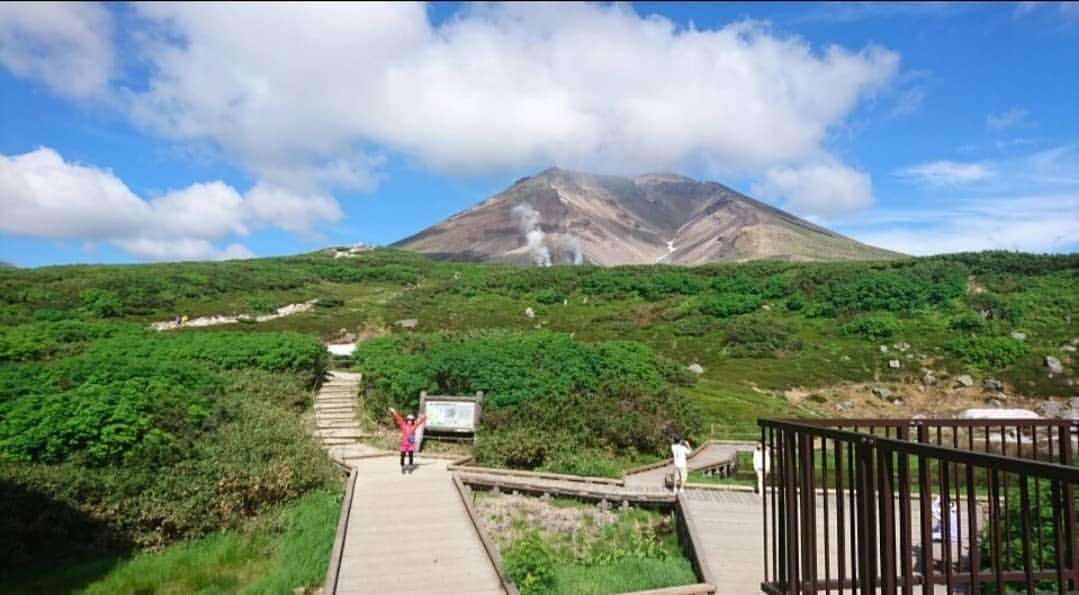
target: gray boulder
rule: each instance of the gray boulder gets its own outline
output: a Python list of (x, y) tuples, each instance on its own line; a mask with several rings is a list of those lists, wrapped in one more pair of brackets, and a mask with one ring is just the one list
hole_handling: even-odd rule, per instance
[(879, 399), (887, 401), (891, 401), (896, 396), (893, 392), (888, 389), (880, 387), (876, 387), (872, 389), (872, 393)]
[(1047, 400), (1035, 406), (1034, 411), (1039, 415), (1046, 418), (1056, 418), (1063, 408), (1059, 404), (1051, 400)]
[(957, 377), (956, 380), (956, 387), (968, 387), (973, 386), (974, 382), (973, 378), (969, 375), (965, 374)]
[(1059, 374), (1063, 372), (1063, 368), (1062, 364), (1059, 359), (1051, 356), (1046, 356), (1044, 362), (1046, 367), (1048, 367), (1050, 372), (1054, 374)]
[(1069, 344), (1065, 344), (1060, 347), (1061, 350), (1069, 353), (1073, 353), (1077, 350), (1076, 346)]
[(901, 342), (897, 347), (899, 350), (905, 352), (911, 348), (910, 344), (905, 342)]
[(699, 375), (703, 373), (704, 371), (703, 367), (699, 363), (694, 363), (689, 365), (687, 369), (692, 372)]
[(532, 319), (535, 317), (535, 313), (532, 307), (527, 307), (524, 312), (524, 314), (527, 318)]
[(1019, 341), (1026, 341), (1027, 336), (1024, 332), (1014, 331), (1010, 334), (1012, 338)]
[(895, 369), (899, 369), (901, 367), (901, 363), (900, 360), (894, 359), (888, 361), (889, 368)]
[(854, 401), (848, 400), (843, 402), (835, 404), (835, 408), (840, 411), (844, 411), (852, 409), (855, 405)]
[(397, 321), (397, 324), (403, 328), (409, 329), (416, 327), (418, 323), (418, 319), (404, 319)]
[(888, 346), (884, 345), (880, 345), (879, 348), (881, 353), (887, 353), (888, 351)]
[(1003, 391), (1004, 387), (1003, 383), (999, 380), (992, 378), (987, 377), (983, 381), (983, 385), (986, 391), (991, 392), (998, 392)]

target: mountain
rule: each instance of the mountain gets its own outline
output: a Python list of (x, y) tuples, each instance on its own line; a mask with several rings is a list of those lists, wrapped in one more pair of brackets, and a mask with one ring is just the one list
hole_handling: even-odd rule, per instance
[(443, 260), (547, 264), (585, 262), (603, 266), (662, 263), (694, 265), (710, 262), (770, 258), (794, 260), (849, 260), (895, 258), (903, 255), (863, 244), (712, 182), (703, 182), (675, 174), (650, 174), (631, 178), (599, 175), (550, 168), (535, 176), (518, 180), (511, 188), (393, 245)]

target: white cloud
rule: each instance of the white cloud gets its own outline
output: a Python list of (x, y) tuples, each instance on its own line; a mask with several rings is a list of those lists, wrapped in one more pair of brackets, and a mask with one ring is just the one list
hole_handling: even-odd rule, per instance
[(986, 119), (987, 127), (996, 131), (1000, 131), (1019, 123), (1026, 119), (1028, 115), (1028, 111), (1021, 108), (1013, 108), (1000, 115), (992, 114), (988, 114)]
[(197, 183), (150, 200), (142, 199), (109, 170), (67, 162), (53, 149), (41, 148), (25, 154), (12, 156), (0, 155), (0, 208), (5, 215), (0, 221), (0, 232), (23, 236), (88, 241), (106, 241), (135, 256), (158, 260), (251, 257), (251, 252), (235, 242), (220, 250), (213, 243), (232, 236), (246, 236), (254, 226), (271, 225), (289, 231), (308, 234), (318, 223), (338, 221), (342, 213), (333, 198), (323, 194), (295, 194), (267, 183), (259, 183), (244, 195), (223, 182)]
[(761, 182), (753, 185), (750, 192), (767, 200), (778, 200), (786, 196), (784, 207), (804, 216), (829, 216), (863, 209), (873, 203), (870, 176), (839, 163), (831, 162), (793, 168), (787, 167), (774, 168), (766, 172)]
[(0, 63), (18, 75), (41, 80), (60, 94), (75, 97), (103, 96), (113, 70), (115, 58), (111, 40), (113, 25), (109, 13), (102, 5), (86, 3), (46, 2), (2, 2), (0, 6)]
[[(998, 249), (1031, 252), (1073, 252), (1079, 248), (1079, 216), (1079, 193), (1073, 194), (982, 199), (965, 199), (948, 202), (954, 206), (947, 209), (906, 213), (897, 212), (882, 220), (887, 226), (880, 229), (845, 229), (845, 233), (860, 241), (909, 254), (920, 255)], [(913, 223), (907, 226), (894, 225), (902, 221)]]
[[(430, 25), (423, 6), (410, 4), (302, 6), (298, 5), (144, 4), (137, 9), (155, 24), (158, 35), (140, 48), (155, 72), (146, 91), (129, 94), (136, 119), (158, 133), (179, 140), (213, 139), (227, 154), (265, 179), (298, 166), (325, 172), (328, 164), (347, 154), (354, 165), (336, 180), (343, 185), (371, 185), (357, 147), (375, 146), (406, 154), (432, 170), (466, 174), (551, 164), (624, 173), (673, 168), (699, 157), (753, 174), (817, 157), (828, 129), (840, 123), (862, 99), (885, 87), (897, 72), (898, 55), (874, 45), (855, 52), (832, 46), (817, 50), (800, 38), (780, 36), (759, 23), (742, 22), (711, 30), (680, 30), (667, 18), (638, 16), (631, 7), (574, 4), (472, 6), (437, 28)], [(274, 182), (293, 188), (286, 176), (277, 176)]]
[(964, 184), (984, 180), (995, 175), (993, 170), (985, 165), (977, 163), (960, 163), (944, 160), (911, 166), (898, 170), (895, 174), (911, 181), (925, 183), (937, 186), (944, 186)]

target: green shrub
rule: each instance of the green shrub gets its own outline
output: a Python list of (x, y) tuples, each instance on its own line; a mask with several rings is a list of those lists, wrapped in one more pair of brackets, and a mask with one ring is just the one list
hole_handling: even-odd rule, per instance
[(761, 296), (767, 299), (779, 299), (788, 295), (792, 285), (792, 277), (788, 274), (778, 274), (767, 277), (761, 285)]
[(803, 343), (797, 334), (797, 329), (793, 324), (770, 318), (757, 316), (736, 318), (727, 326), (724, 338), (730, 354), (735, 357), (767, 357), (776, 356), (784, 352), (799, 351)]
[(1014, 323), (1020, 321), (1026, 313), (1027, 305), (1019, 298), (1001, 296), (995, 293), (986, 291), (969, 295), (967, 301), (974, 310), (981, 313), (983, 318), (988, 318), (996, 320), (1002, 320)]
[(980, 314), (970, 311), (966, 311), (952, 318), (949, 322), (948, 326), (952, 330), (963, 332), (980, 332), (985, 330), (988, 325), (985, 319)]
[(557, 558), (538, 531), (531, 531), (517, 540), (514, 544), (504, 551), (503, 556), (506, 572), (514, 582), (522, 595), (528, 595), (546, 593), (552, 585), (554, 578), (554, 568)]
[(678, 319), (673, 326), (673, 333), (677, 336), (701, 336), (707, 334), (713, 327), (715, 323), (711, 317), (700, 315), (694, 315)]
[(760, 308), (761, 302), (760, 297), (752, 294), (720, 293), (705, 298), (700, 307), (700, 311), (708, 315), (721, 318), (753, 312)]
[(861, 316), (840, 327), (840, 334), (858, 336), (874, 342), (882, 341), (891, 337), (897, 332), (899, 325), (898, 320), (891, 315)]
[(123, 312), (122, 304), (118, 296), (113, 292), (97, 288), (93, 288), (81, 292), (80, 297), (83, 308), (94, 315), (103, 318), (111, 318), (121, 316)]
[(344, 305), (344, 300), (334, 297), (321, 297), (315, 302), (315, 306), (325, 308), (333, 308), (340, 307)]
[(1009, 365), (1027, 353), (1029, 348), (1026, 343), (1005, 337), (971, 337), (953, 341), (947, 344), (947, 348), (969, 364), (985, 369), (1001, 368)]
[(549, 288), (543, 291), (542, 291), (536, 295), (536, 301), (542, 304), (549, 305), (559, 303), (566, 299), (565, 295), (555, 288)]
[(270, 314), (275, 312), (279, 306), (273, 298), (266, 296), (255, 296), (248, 299), (248, 308), (253, 312), (259, 314)]

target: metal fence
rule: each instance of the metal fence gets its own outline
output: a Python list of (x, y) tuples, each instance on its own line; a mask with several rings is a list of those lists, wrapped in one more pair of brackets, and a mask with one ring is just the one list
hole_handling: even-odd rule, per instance
[(763, 494), (764, 578), (760, 588), (767, 593), (1079, 593), (1079, 551), (1077, 522), (1079, 471), (1073, 456), (1079, 448), (1079, 422), (1058, 420), (761, 420), (762, 439), (770, 456), (770, 475)]

